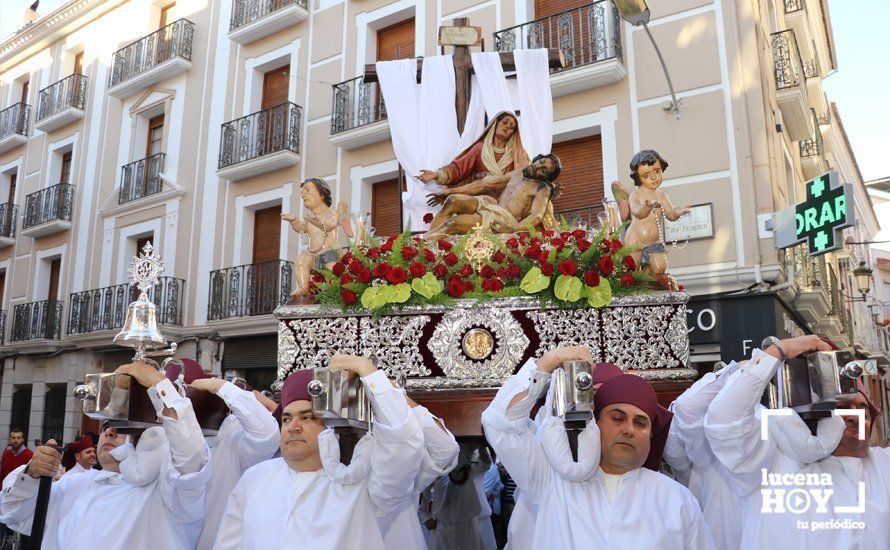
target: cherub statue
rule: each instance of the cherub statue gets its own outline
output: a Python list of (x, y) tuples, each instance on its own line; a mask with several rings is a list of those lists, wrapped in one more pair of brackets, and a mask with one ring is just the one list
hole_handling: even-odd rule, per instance
[(329, 185), (319, 178), (310, 178), (300, 184), (300, 194), (304, 207), (310, 211), (304, 221), (287, 214), (281, 214), (281, 218), (290, 223), (291, 227), (299, 233), (305, 233), (308, 237), (308, 250), (299, 255), (296, 262), (296, 289), (291, 293), (291, 297), (298, 300), (306, 301), (309, 293), (311, 270), (324, 268), (331, 269), (338, 260), (338, 227), (351, 239), (354, 235), (350, 224), (349, 209), (344, 201), (339, 202), (336, 212), (332, 207), (332, 194)]
[(612, 191), (618, 203), (622, 221), (630, 218), (631, 222), (624, 237), (625, 244), (642, 246), (642, 250), (633, 254), (634, 259), (638, 265), (655, 278), (661, 286), (667, 289), (675, 289), (676, 285), (666, 273), (666, 251), (661, 232), (661, 219), (662, 213), (667, 220), (674, 221), (689, 213), (689, 207), (674, 208), (667, 195), (659, 189), (669, 163), (653, 150), (642, 150), (634, 155), (630, 163), (631, 175), (636, 188), (629, 194), (620, 182), (613, 182)]

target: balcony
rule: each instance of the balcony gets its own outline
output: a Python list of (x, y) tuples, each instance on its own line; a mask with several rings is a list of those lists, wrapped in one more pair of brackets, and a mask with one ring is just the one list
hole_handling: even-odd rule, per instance
[(208, 320), (222, 336), (275, 332), (277, 324), (275, 318), (271, 315), (278, 306), (287, 302), (292, 288), (293, 263), (285, 260), (274, 260), (211, 271), (208, 312)]
[(159, 153), (131, 163), (122, 167), (120, 192), (118, 204), (123, 204), (137, 200), (144, 197), (160, 193), (162, 189), (162, 181), (160, 174), (163, 168), (165, 153)]
[(39, 100), (35, 125), (35, 129), (45, 132), (49, 132), (65, 126), (83, 118), (85, 113), (88, 78), (79, 74), (73, 74), (39, 91)]
[[(108, 332), (116, 332), (123, 327), (129, 304), (138, 298), (138, 290), (129, 283), (70, 294), (70, 308), (67, 333), (71, 339), (82, 345), (102, 345), (110, 343), (113, 335)], [(168, 338), (181, 334), (182, 323), (185, 280), (167, 276), (159, 277), (159, 283), (148, 291), (149, 300), (157, 306), (157, 321), (159, 325), (167, 325), (162, 331)]]
[(75, 186), (68, 184), (62, 183), (27, 195), (23, 220), (22, 235), (33, 238), (40, 237), (69, 229), (71, 224)]
[(365, 83), (363, 75), (353, 79), (333, 85), (333, 101), (330, 142), (348, 149), (353, 149), (373, 143), (389, 139), (389, 128), (383, 96), (377, 82)]
[(574, 227), (584, 225), (591, 227), (597, 227), (603, 224), (599, 219), (599, 214), (604, 211), (604, 206), (602, 204), (593, 206), (559, 211), (553, 212), (558, 221), (564, 218), (570, 227)]
[(835, 270), (829, 266), (828, 271), (827, 283), (828, 285), (827, 289), (830, 303), (830, 310), (827, 316), (823, 317), (814, 327), (818, 334), (824, 335), (839, 345), (844, 345), (845, 340), (849, 340), (850, 332), (850, 321), (848, 312), (846, 308), (846, 302), (842, 296)]
[(159, 82), (176, 76), (190, 69), (191, 65), (192, 44), (195, 24), (185, 19), (180, 19), (149, 35), (120, 49), (114, 54), (107, 93), (122, 100)]
[(588, 4), (494, 33), (495, 50), (500, 52), (520, 49), (561, 48), (565, 59), (565, 68), (552, 72), (551, 79), (552, 95), (558, 96), (595, 88), (619, 81), (625, 77), (626, 71), (622, 61), (619, 15), (611, 0), (599, 0)]
[(809, 256), (806, 244), (789, 249), (793, 255), (794, 269), (794, 281), (798, 288), (797, 297), (792, 301), (792, 305), (811, 326), (823, 319), (831, 310), (831, 305), (826, 274), (825, 256)]
[(42, 301), (14, 305), (14, 316), (11, 342), (22, 342), (38, 340), (58, 340), (62, 334), (61, 328), (63, 309), (63, 302), (56, 300), (46, 300)]
[(17, 216), (17, 204), (9, 203), (0, 204), (0, 249), (11, 246), (15, 243)]
[(6, 332), (7, 314), (7, 310), (0, 310), (0, 346), (6, 345)]
[(221, 143), (217, 174), (221, 178), (235, 181), (296, 165), (300, 160), (300, 132), (302, 108), (290, 102), (286, 102), (223, 124), (221, 131)]
[(24, 103), (16, 103), (0, 112), (0, 154), (7, 152), (27, 142), (28, 138), (29, 123), (31, 107)]
[(800, 162), (802, 171), (806, 179), (813, 179), (827, 171), (827, 166), (824, 160), (824, 156), (823, 141), (820, 127), (815, 112), (811, 110), (815, 130), (809, 139), (799, 141)]
[(809, 138), (814, 131), (810, 110), (803, 66), (794, 32), (789, 29), (771, 34), (773, 50), (777, 100), (778, 105), (782, 114), (782, 124), (792, 141), (798, 141)]
[(248, 44), (286, 28), (295, 26), (308, 18), (308, 10), (306, 0), (233, 0), (230, 24), (229, 39), (242, 45)]

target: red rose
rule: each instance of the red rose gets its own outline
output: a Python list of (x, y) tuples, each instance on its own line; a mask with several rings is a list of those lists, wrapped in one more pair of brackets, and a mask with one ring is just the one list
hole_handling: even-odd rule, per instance
[(414, 258), (417, 254), (417, 250), (414, 248), (405, 246), (407, 247), (402, 247), (401, 253), (404, 260), (410, 260)]
[(372, 247), (374, 248), (369, 249), (367, 253), (368, 258), (377, 259), (379, 256), (380, 250), (376, 247)]
[(392, 268), (386, 276), (387, 280), (394, 285), (404, 283), (408, 275), (405, 269), (399, 266)]
[(459, 297), (465, 292), (465, 288), (462, 282), (458, 279), (453, 279), (448, 283), (447, 290), (448, 294), (454, 297)]
[(348, 289), (343, 289), (341, 292), (341, 298), (345, 304), (350, 304), (356, 301), (356, 294), (352, 291)]
[(560, 261), (557, 267), (561, 274), (564, 275), (571, 276), (575, 275), (577, 267), (575, 262), (571, 260), (565, 260), (561, 262)]
[(315, 283), (320, 283), (324, 282), (324, 277), (320, 275), (314, 274), (311, 277), (311, 281)]
[(556, 248), (557, 250), (561, 250), (564, 248), (565, 244), (565, 240), (560, 238), (555, 238), (551, 240), (551, 242), (552, 246)]
[(353, 278), (348, 274), (345, 273), (341, 276), (340, 281), (340, 286), (344, 286), (353, 282)]
[(572, 231), (572, 235), (576, 240), (579, 239), (584, 238), (586, 235), (586, 231), (582, 229), (579, 228)]
[(482, 277), (486, 278), (490, 278), (494, 276), (495, 272), (494, 268), (490, 265), (486, 265), (481, 268), (480, 272), (479, 272)]
[(491, 279), (491, 289), (492, 291), (497, 292), (503, 290), (504, 286), (503, 282), (501, 280), (497, 279)]
[(502, 279), (507, 277), (507, 268), (503, 266), (502, 266), (497, 269), (496, 273), (497, 277), (502, 278)]
[(348, 265), (354, 257), (352, 253), (348, 251), (342, 256), (340, 261), (343, 262), (344, 265)]
[(491, 286), (492, 280), (490, 279), (483, 279), (481, 285), (482, 290), (485, 291), (492, 291), (492, 287)]
[(375, 277), (383, 278), (387, 276), (392, 269), (390, 265), (386, 263), (382, 263), (375, 266), (373, 272)]
[(433, 273), (436, 277), (441, 278), (445, 276), (447, 274), (448, 270), (446, 266), (440, 263), (436, 265), (433, 269)]
[(346, 268), (342, 262), (336, 262), (332, 268), (332, 271), (335, 276), (339, 276), (343, 274)]
[(614, 263), (611, 256), (605, 256), (600, 259), (598, 264), (600, 272), (605, 276), (611, 275), (614, 269)]
[(429, 249), (425, 249), (424, 252), (424, 256), (426, 260), (426, 261), (430, 263), (435, 262), (436, 258), (435, 253), (433, 250)]
[(565, 231), (564, 231), (560, 233), (560, 238), (564, 239), (562, 240), (566, 240), (571, 236), (571, 232)]
[(468, 277), (473, 274), (473, 270), (472, 266), (468, 264), (464, 264), (461, 269), (460, 272), (463, 277)]
[(542, 243), (541, 239), (537, 237), (533, 238), (532, 238), (529, 244), (529, 246), (540, 246)]
[(423, 216), (423, 219), (424, 223), (429, 224), (432, 222), (433, 218), (434, 217), (432, 213), (428, 213)]
[(500, 250), (495, 253), (493, 257), (493, 261), (496, 263), (502, 263), (506, 258), (506, 254), (505, 256), (504, 252)]
[(358, 259), (354, 258), (349, 262), (348, 267), (349, 271), (355, 274), (357, 274), (360, 270), (364, 268), (364, 265)]
[(591, 242), (583, 238), (581, 238), (577, 240), (577, 244), (578, 250), (582, 253), (586, 252), (590, 247), (591, 246)]
[(595, 287), (600, 284), (600, 278), (599, 273), (593, 270), (587, 270), (584, 275), (585, 282), (588, 286)]
[(538, 261), (542, 263), (547, 262), (549, 259), (550, 252), (549, 250), (545, 250), (540, 253), (540, 254), (538, 258)]
[(622, 246), (622, 244), (618, 239), (614, 239), (616, 240), (608, 241), (608, 248), (610, 252), (610, 253), (614, 253), (618, 251)]
[(437, 243), (439, 250), (445, 251), (449, 251), (453, 247), (452, 243), (444, 239), (440, 239)]
[(363, 268), (363, 269), (356, 273), (358, 282), (364, 284), (370, 283), (372, 278), (372, 274), (371, 270), (367, 268)]
[(519, 245), (519, 240), (515, 237), (510, 237), (506, 242), (507, 247), (515, 250)]
[(531, 259), (538, 259), (541, 254), (541, 249), (539, 245), (534, 244), (527, 248), (525, 252), (525, 256)]
[(551, 237), (556, 233), (552, 230), (545, 230), (542, 234), (546, 237)]
[(633, 275), (634, 274), (626, 274), (621, 276), (620, 281), (622, 286), (630, 286), (634, 284), (635, 283), (635, 279)]
[(422, 277), (427, 272), (426, 267), (422, 263), (418, 262), (414, 262), (410, 264), (409, 269), (410, 272), (413, 277)]
[(446, 264), (450, 266), (454, 266), (459, 260), (457, 256), (453, 252), (449, 252), (449, 253), (445, 255), (444, 259), (443, 259)]
[(511, 264), (511, 265), (507, 267), (507, 275), (510, 277), (518, 277), (521, 273), (520, 267), (514, 264)]
[(678, 285), (678, 290), (680, 291), (682, 291), (686, 288), (682, 285)]
[(393, 245), (393, 241), (388, 239), (385, 243), (380, 246), (380, 250), (386, 252), (391, 252)]
[(627, 256), (623, 259), (622, 263), (625, 268), (630, 271), (632, 271), (636, 269), (636, 264), (632, 256)]
[(554, 272), (554, 268), (552, 264), (547, 262), (543, 262), (540, 266), (540, 269), (543, 275), (549, 276), (553, 274)]

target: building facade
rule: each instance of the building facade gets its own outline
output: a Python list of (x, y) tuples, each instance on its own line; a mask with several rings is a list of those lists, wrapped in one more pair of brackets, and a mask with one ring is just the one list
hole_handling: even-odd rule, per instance
[[(293, 288), (293, 261), (303, 243), (278, 216), (301, 211), (298, 183), (311, 176), (330, 182), (334, 201), (345, 200), (355, 213), (368, 214), (380, 234), (398, 231), (404, 222), (399, 199), (404, 177), (390, 143), (385, 104), (376, 83), (364, 82), (364, 66), (374, 61), (439, 55), (437, 27), (463, 17), (483, 29), (485, 51), (559, 46), (567, 66), (551, 75), (554, 115), (554, 151), (562, 160), (564, 193), (554, 205), (567, 218), (594, 221), (614, 179), (630, 186), (628, 162), (639, 148), (656, 148), (670, 163), (664, 185), (675, 204), (698, 205), (705, 236), (671, 246), (670, 269), (691, 294), (704, 296), (727, 291), (775, 291), (805, 330), (828, 330), (843, 343), (880, 354), (877, 328), (856, 326), (859, 305), (840, 298), (854, 293), (848, 275), (869, 254), (852, 247), (814, 260), (794, 250), (777, 251), (765, 222), (771, 213), (800, 201), (804, 183), (831, 167), (856, 186), (860, 225), (847, 232), (864, 242), (879, 229), (838, 117), (822, 90), (822, 79), (837, 68), (827, 3), (823, 0), (651, 0), (651, 31), (662, 51), (680, 102), (679, 113), (670, 113), (668, 86), (647, 33), (621, 21), (611, 1), (543, 0), (221, 0), (72, 0), (0, 42), (0, 249), (3, 355), (0, 425), (28, 428), (30, 439), (60, 435), (66, 440), (89, 428), (70, 392), (86, 372), (112, 369), (130, 357), (110, 344), (132, 298), (126, 271), (129, 260), (149, 240), (166, 262), (165, 278), (153, 293), (164, 334), (209, 371), (244, 375), (255, 387), (267, 386), (276, 376), (277, 325), (272, 312)], [(704, 365), (720, 355), (709, 343), (693, 347), (694, 360)]]

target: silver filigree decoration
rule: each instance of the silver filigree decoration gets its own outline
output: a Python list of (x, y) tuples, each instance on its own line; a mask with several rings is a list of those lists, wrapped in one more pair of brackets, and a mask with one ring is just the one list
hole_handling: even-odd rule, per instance
[(679, 360), (674, 356), (671, 343), (668, 339), (668, 334), (671, 318), (677, 311), (673, 308), (648, 306), (634, 307), (606, 308), (602, 312), (602, 324), (605, 341), (604, 360), (624, 367), (644, 370), (649, 369), (682, 367)]
[(426, 315), (418, 316), (390, 316), (378, 318), (360, 318), (360, 346), (362, 354), (374, 353), (378, 359), (380, 366), (393, 379), (403, 379), (410, 376), (428, 376), (432, 373), (424, 364), (419, 345), (424, 328), (432, 319)]
[(283, 379), (292, 370), (326, 367), (331, 356), (336, 353), (353, 354), (358, 353), (358, 319), (354, 317), (305, 319), (289, 321), (288, 326), (292, 328), (295, 345), (295, 355), (289, 371), (284, 373), (279, 372), (279, 378)]
[(280, 321), (278, 333), (278, 373), (285, 373), (289, 372), (297, 356), (297, 345), (293, 333), (285, 322)]
[[(451, 379), (474, 380), (488, 379), (501, 382), (511, 375), (528, 347), (529, 341), (519, 324), (508, 309), (495, 308), (468, 310), (454, 310), (446, 312), (436, 327), (428, 346), (441, 370)], [(497, 338), (496, 348), (493, 354), (483, 361), (475, 362), (468, 359), (463, 353), (461, 343), (464, 333), (475, 327), (485, 327)]]
[(165, 270), (164, 260), (159, 256), (154, 253), (154, 249), (150, 240), (144, 246), (141, 254), (133, 258), (128, 267), (127, 271), (133, 284), (139, 289), (140, 293), (139, 300), (148, 300), (147, 292), (159, 283), (159, 277)]
[(549, 310), (529, 312), (527, 316), (532, 319), (540, 340), (539, 346), (534, 355), (537, 359), (546, 352), (560, 346), (588, 346), (594, 358), (599, 357), (601, 353), (599, 338), (600, 330), (600, 321), (597, 309), (576, 309), (574, 310)]

